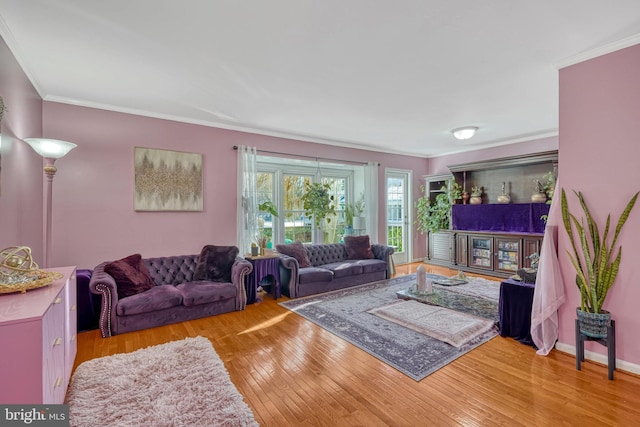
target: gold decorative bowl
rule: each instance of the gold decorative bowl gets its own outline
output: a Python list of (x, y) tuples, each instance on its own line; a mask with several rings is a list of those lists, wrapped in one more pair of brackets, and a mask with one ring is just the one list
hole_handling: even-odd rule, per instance
[(19, 292), (24, 293), (28, 290), (35, 289), (46, 286), (54, 281), (60, 279), (64, 276), (58, 272), (51, 272), (39, 270), (35, 270), (23, 274), (11, 276), (10, 278), (4, 277), (0, 277), (0, 294), (12, 293)]

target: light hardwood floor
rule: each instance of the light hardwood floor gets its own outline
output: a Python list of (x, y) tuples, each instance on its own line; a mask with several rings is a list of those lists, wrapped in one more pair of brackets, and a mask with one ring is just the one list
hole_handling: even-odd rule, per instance
[[(254, 412), (257, 421), (263, 426), (592, 426), (640, 426), (640, 377), (616, 370), (614, 382), (608, 380), (605, 366), (588, 361), (576, 372), (574, 357), (554, 350), (548, 357), (537, 356), (533, 348), (499, 336), (466, 354), (419, 382), (415, 381), (356, 347), (280, 306), (268, 295), (263, 295), (263, 301), (247, 306), (246, 310), (102, 339), (97, 330), (79, 334), (76, 365), (93, 358), (131, 351), (153, 345), (198, 335), (208, 337), (223, 360), (233, 382)], [(414, 272), (419, 263), (397, 266), (396, 276)], [(428, 271), (449, 276), (456, 272), (443, 268), (424, 264)]]

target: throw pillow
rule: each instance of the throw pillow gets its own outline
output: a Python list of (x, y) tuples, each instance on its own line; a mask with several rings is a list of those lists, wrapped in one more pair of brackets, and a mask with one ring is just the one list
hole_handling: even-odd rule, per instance
[(105, 264), (104, 271), (113, 277), (115, 281), (119, 298), (125, 298), (148, 290), (154, 287), (155, 285), (147, 268), (142, 262), (140, 254), (136, 254)]
[(231, 273), (232, 267), (239, 253), (239, 248), (235, 246), (222, 246), (206, 245), (203, 248), (196, 263), (194, 274), (194, 280), (204, 280), (218, 282), (226, 282), (231, 283)]
[(375, 257), (371, 249), (370, 240), (368, 235), (364, 235), (362, 236), (344, 236), (344, 240), (345, 246), (347, 253), (348, 259), (371, 259)]
[(276, 245), (276, 249), (279, 253), (290, 256), (294, 258), (298, 261), (300, 268), (310, 267), (311, 264), (305, 249), (302, 243), (298, 241), (290, 244), (280, 244)]

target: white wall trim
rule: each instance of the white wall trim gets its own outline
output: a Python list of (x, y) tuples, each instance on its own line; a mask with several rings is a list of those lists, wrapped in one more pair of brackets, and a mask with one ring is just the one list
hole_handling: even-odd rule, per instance
[[(624, 371), (635, 374), (640, 374), (640, 365), (628, 362), (616, 358), (616, 370)], [(590, 360), (602, 364), (606, 366), (608, 361), (607, 355), (591, 351), (585, 350), (585, 360)], [(556, 343), (555, 348), (559, 351), (575, 356), (576, 352), (576, 347), (571, 345), (560, 343)]]
[(555, 64), (556, 68), (560, 69), (582, 62), (632, 46), (640, 43), (640, 34), (634, 35), (603, 46), (585, 51), (561, 61)]

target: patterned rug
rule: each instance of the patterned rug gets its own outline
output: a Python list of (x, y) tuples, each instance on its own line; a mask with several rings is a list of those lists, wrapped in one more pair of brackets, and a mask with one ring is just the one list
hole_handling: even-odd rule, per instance
[[(440, 306), (490, 320), (493, 324), (490, 330), (484, 332), (458, 347), (452, 345), (398, 324), (371, 314), (367, 312), (397, 302), (396, 292), (410, 287), (417, 281), (414, 274), (312, 296), (281, 302), (280, 305), (300, 315), (353, 344), (412, 378), (419, 381), (452, 361), (497, 335), (498, 299), (499, 282), (492, 282), (468, 277), (469, 283), (455, 286), (446, 286), (434, 285), (433, 289)], [(435, 279), (443, 277), (427, 273), (427, 278)]]
[(389, 305), (373, 309), (368, 312), (384, 319), (447, 343), (455, 347), (459, 347), (491, 329), (495, 325), (492, 321), (442, 307), (427, 304), (412, 300), (396, 302)]

